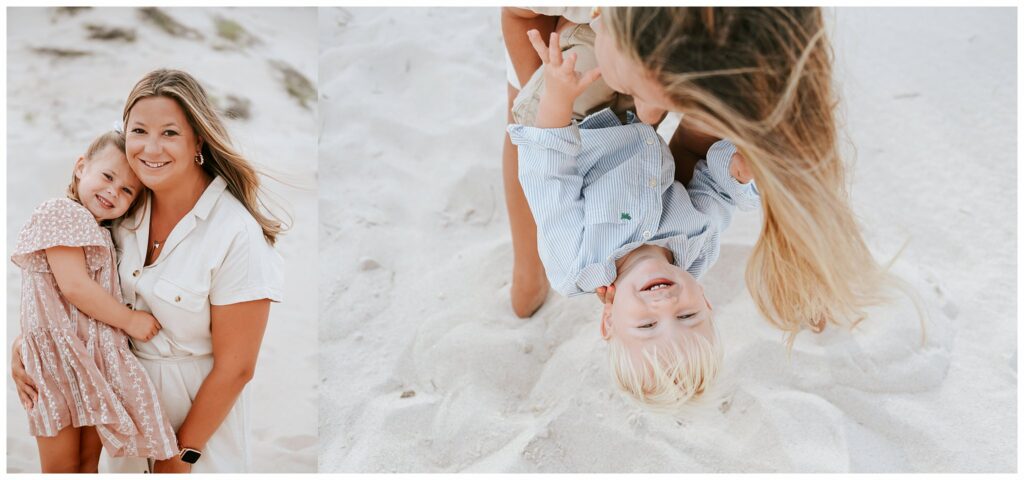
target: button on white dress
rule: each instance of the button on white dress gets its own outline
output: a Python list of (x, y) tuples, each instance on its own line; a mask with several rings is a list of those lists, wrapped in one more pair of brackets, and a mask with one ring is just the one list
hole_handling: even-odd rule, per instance
[[(148, 243), (151, 206), (149, 201), (131, 217), (123, 219), (114, 229), (114, 239), (119, 252), (119, 273), (125, 303), (152, 313), (164, 327), (150, 342), (133, 342), (133, 351), (149, 374), (159, 393), (161, 403), (175, 431), (181, 426), (201, 385), (213, 366), (210, 307), (262, 299), (280, 302), (283, 283), (283, 260), (263, 236), (260, 226), (239, 201), (227, 189), (226, 181), (219, 176), (212, 181), (191, 211), (182, 218), (169, 235), (158, 257), (152, 265), (143, 266)], [(248, 472), (250, 444), (247, 388), (203, 449), (203, 455), (192, 469), (193, 473)], [(150, 469), (146, 458), (108, 458), (105, 463), (111, 472), (140, 473)]]

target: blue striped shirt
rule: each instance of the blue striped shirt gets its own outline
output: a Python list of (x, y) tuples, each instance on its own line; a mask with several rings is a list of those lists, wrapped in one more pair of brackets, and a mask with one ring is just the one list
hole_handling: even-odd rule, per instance
[(605, 109), (563, 128), (546, 129), (515, 125), (508, 126), (511, 141), (519, 147), (519, 178), (538, 227), (538, 250), (551, 285), (563, 295), (571, 296), (595, 291), (598, 287), (611, 284), (617, 276), (615, 261), (644, 244), (658, 245), (672, 251), (674, 263), (699, 279), (719, 256), (719, 234), (729, 225), (733, 209), (752, 210), (761, 206), (755, 183), (741, 184), (730, 175), (729, 168), (736, 147), (727, 140), (717, 141), (699, 163), (687, 188), (674, 179), (674, 161), (666, 144), (651, 126), (638, 122), (631, 112), (624, 126), (611, 110)]

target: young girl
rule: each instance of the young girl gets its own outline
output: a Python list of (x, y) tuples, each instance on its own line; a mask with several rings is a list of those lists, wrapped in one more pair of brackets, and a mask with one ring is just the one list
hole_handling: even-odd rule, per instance
[(22, 269), (21, 323), (22, 333), (22, 361), (38, 392), (33, 403), (26, 402), (30, 433), (37, 438), (42, 472), (96, 472), (101, 447), (106, 447), (110, 455), (165, 459), (179, 453), (172, 427), (162, 412), (154, 386), (130, 349), (126, 334), (139, 341), (147, 341), (157, 334), (161, 326), (153, 315), (122, 304), (113, 243), (104, 224), (132, 212), (143, 195), (143, 186), (127, 164), (123, 133), (108, 132), (94, 140), (83, 157), (77, 159), (67, 198), (50, 199), (38, 207), (20, 233), (12, 261)]

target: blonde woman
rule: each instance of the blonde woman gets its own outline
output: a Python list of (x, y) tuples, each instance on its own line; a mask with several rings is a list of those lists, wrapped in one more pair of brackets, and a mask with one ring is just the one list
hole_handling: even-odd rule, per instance
[[(863, 307), (881, 300), (880, 291), (889, 278), (867, 249), (849, 206), (845, 182), (845, 167), (838, 151), (834, 111), (837, 101), (832, 92), (831, 53), (820, 8), (616, 7), (593, 11), (594, 53), (603, 81), (614, 91), (631, 95), (640, 120), (656, 124), (668, 110), (685, 114), (671, 144), (677, 163), (677, 178), (690, 175), (694, 154), (702, 158), (716, 138), (729, 138), (745, 158), (763, 199), (764, 226), (746, 271), (747, 285), (759, 310), (769, 322), (786, 333), (789, 346), (801, 330), (821, 331), (828, 324), (850, 326), (861, 320)], [(532, 313), (544, 300), (536, 291), (547, 291), (547, 281), (533, 274), (516, 278), (527, 285), (513, 285), (513, 300), (517, 313)], [(512, 208), (514, 194), (523, 195), (518, 183), (506, 188), (514, 240), (536, 235), (532, 222), (527, 211)], [(516, 249), (517, 263), (532, 263), (536, 255), (521, 255)], [(519, 271), (543, 270), (537, 259), (534, 269), (516, 265)]]
[[(271, 304), (280, 301), (283, 282), (283, 261), (272, 246), (282, 229), (281, 222), (261, 212), (257, 193), (259, 185), (255, 170), (232, 146), (229, 136), (203, 88), (189, 73), (173, 70), (156, 70), (143, 77), (130, 92), (123, 113), (127, 155), (131, 169), (152, 193), (143, 206), (114, 227), (114, 238), (120, 252), (118, 271), (125, 301), (130, 308), (148, 311), (161, 320), (163, 331), (147, 343), (135, 342), (132, 349), (156, 384), (162, 405), (177, 433), (179, 453), (170, 459), (149, 463), (145, 458), (109, 459), (109, 471), (137, 473), (246, 472), (249, 464), (248, 414), (245, 387), (253, 375)], [(14, 376), (20, 392), (32, 387), (26, 383), (20, 362), (14, 362)]]

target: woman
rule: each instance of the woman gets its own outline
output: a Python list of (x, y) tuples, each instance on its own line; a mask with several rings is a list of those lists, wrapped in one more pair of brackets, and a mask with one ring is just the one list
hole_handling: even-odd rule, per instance
[[(878, 302), (889, 277), (868, 251), (849, 206), (845, 183), (845, 169), (838, 151), (834, 109), (837, 103), (831, 88), (831, 55), (821, 11), (816, 8), (732, 8), (624, 7), (603, 9), (591, 23), (595, 33), (594, 54), (604, 82), (615, 91), (632, 96), (640, 120), (654, 124), (668, 111), (681, 112), (686, 116), (673, 138), (678, 174), (692, 171), (692, 155), (680, 155), (686, 151), (702, 157), (715, 138), (731, 138), (746, 159), (763, 199), (764, 227), (747, 267), (747, 286), (764, 318), (786, 333), (789, 346), (802, 329), (820, 331), (828, 324), (851, 326), (861, 320), (863, 307)], [(505, 177), (513, 239), (516, 255), (514, 281), (525, 279), (525, 285), (513, 285), (513, 304), (518, 314), (530, 314), (543, 302), (548, 282), (533, 273), (543, 270), (527, 237), (535, 236), (528, 210), (512, 207), (515, 191), (522, 192), (514, 175)]]
[[(115, 472), (155, 473), (244, 472), (249, 468), (248, 414), (245, 387), (252, 377), (269, 314), (270, 304), (281, 300), (283, 262), (272, 246), (282, 227), (281, 222), (261, 212), (257, 193), (260, 186), (254, 168), (235, 150), (204, 89), (188, 73), (172, 70), (155, 70), (136, 83), (126, 102), (123, 119), (126, 135), (126, 152), (131, 168), (151, 193), (144, 205), (114, 228), (114, 238), (120, 252), (119, 275), (125, 301), (131, 308), (151, 311), (164, 326), (160, 334), (147, 343), (135, 342), (132, 348), (158, 388), (161, 404), (176, 430), (180, 452), (176, 457), (150, 465), (142, 458), (110, 458), (109, 469)], [(20, 364), (20, 341), (14, 345), (13, 374), (21, 396), (33, 393)]]

